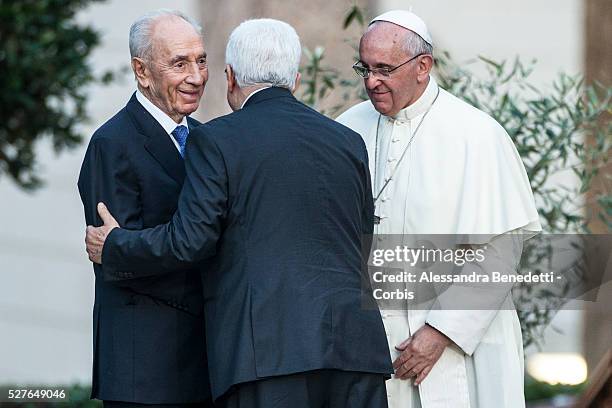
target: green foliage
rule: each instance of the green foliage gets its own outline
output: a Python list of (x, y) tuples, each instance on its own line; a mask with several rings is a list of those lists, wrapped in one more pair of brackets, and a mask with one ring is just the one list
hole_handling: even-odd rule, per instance
[(322, 62), (324, 55), (324, 47), (318, 46), (312, 51), (305, 47), (304, 54), (308, 61), (301, 71), (304, 76), (302, 84), (305, 89), (301, 97), (304, 102), (310, 106), (318, 109), (317, 102), (325, 98), (335, 87), (335, 83), (338, 79), (338, 71), (332, 68), (322, 66)]
[[(367, 95), (363, 87), (361, 78), (356, 75), (348, 77), (343, 77), (338, 69), (324, 64), (325, 48), (321, 46), (316, 46), (313, 51), (304, 47), (304, 55), (306, 59), (306, 63), (300, 67), (302, 77), (299, 95), (300, 100), (323, 114), (334, 116), (348, 107), (347, 104), (351, 101), (367, 99)], [(355, 23), (364, 30), (365, 26), (364, 10), (357, 3), (353, 3), (343, 19), (343, 29), (347, 29)], [(341, 102), (326, 108), (322, 102), (327, 102), (327, 98), (331, 95), (333, 91), (341, 92)], [(353, 48), (356, 56), (358, 52), (356, 44), (359, 38), (348, 38), (344, 40)]]
[(347, 29), (349, 27), (355, 22), (359, 23), (360, 26), (364, 26), (365, 22), (362, 8), (358, 4), (354, 3), (349, 10), (346, 15), (343, 22), (343, 29)]
[[(535, 61), (525, 64), (519, 60), (496, 62), (482, 56), (471, 62), (460, 66), (453, 61), (447, 52), (436, 53), (435, 75), (441, 87), (495, 118), (506, 130), (514, 142), (526, 168), (544, 229), (548, 233), (586, 233), (590, 222), (598, 218), (612, 232), (612, 193), (606, 186), (611, 185), (612, 175), (603, 171), (610, 166), (609, 155), (612, 139), (611, 112), (612, 88), (598, 83), (585, 85), (581, 77), (559, 74), (550, 87), (537, 87), (530, 83)], [(357, 99), (366, 99), (361, 80), (345, 79), (335, 70), (324, 65), (322, 52), (307, 55), (303, 79), (308, 85), (307, 98), (303, 98), (304, 102), (318, 109), (334, 88), (342, 90), (343, 102), (332, 109), (332, 114), (345, 109)], [(561, 293), (534, 292), (530, 285), (523, 285), (514, 294), (522, 327), (524, 345), (538, 344), (548, 323), (565, 302), (564, 297), (570, 287), (561, 288)], [(535, 273), (546, 268), (550, 255), (545, 248), (536, 250), (526, 245), (523, 255), (522, 265)], [(358, 24), (364, 29), (364, 15), (357, 5), (353, 5), (342, 23), (345, 29), (352, 24)], [(604, 178), (604, 188), (593, 189), (593, 180), (597, 175)], [(477, 69), (485, 74), (476, 74)]]
[(97, 81), (109, 81), (113, 77), (107, 73), (100, 78), (95, 77), (87, 60), (92, 51), (99, 44), (99, 34), (90, 27), (77, 24), (74, 19), (75, 14), (86, 5), (102, 0), (26, 0), (22, 1), (0, 0), (0, 91), (0, 176), (9, 176), (18, 186), (31, 190), (41, 185), (41, 180), (37, 174), (35, 146), (42, 138), (49, 137), (56, 153), (75, 147), (83, 140), (76, 127), (87, 118), (85, 110), (85, 87)]
[(558, 384), (552, 385), (548, 383), (537, 381), (529, 377), (525, 381), (525, 399), (528, 401), (546, 400), (559, 395), (579, 395), (586, 389), (586, 383), (575, 385)]

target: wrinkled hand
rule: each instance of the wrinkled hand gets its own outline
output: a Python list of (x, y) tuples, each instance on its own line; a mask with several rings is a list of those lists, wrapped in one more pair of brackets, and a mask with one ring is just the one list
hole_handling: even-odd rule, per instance
[(86, 231), (85, 244), (86, 242), (86, 250), (91, 261), (100, 264), (102, 263), (101, 257), (102, 255), (102, 251), (106, 238), (112, 229), (120, 227), (105, 205), (100, 202), (97, 206), (98, 213), (100, 216), (104, 224), (99, 227), (87, 226)]
[(393, 363), (396, 378), (404, 380), (408, 379), (412, 377), (416, 377), (414, 384), (419, 385), (427, 376), (442, 354), (445, 348), (453, 342), (439, 331), (429, 325), (425, 325), (416, 331), (413, 336), (407, 339), (395, 348), (402, 353)]

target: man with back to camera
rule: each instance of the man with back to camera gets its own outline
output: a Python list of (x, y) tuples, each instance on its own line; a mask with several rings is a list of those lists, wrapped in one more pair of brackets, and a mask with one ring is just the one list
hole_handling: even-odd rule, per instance
[[(469, 239), (469, 246), (485, 250), (486, 259), (504, 268), (506, 273), (515, 273), (522, 249), (522, 240), (541, 230), (532, 192), (521, 158), (507, 133), (494, 119), (439, 88), (430, 73), (433, 63), (432, 39), (424, 22), (410, 11), (394, 10), (374, 18), (360, 41), (359, 60), (353, 67), (362, 78), (370, 100), (356, 105), (341, 115), (338, 120), (362, 135), (368, 149), (377, 220), (375, 232), (381, 236), (419, 234), (448, 234)], [(473, 301), (474, 288), (453, 286), (445, 295), (451, 306), (440, 308), (433, 302), (431, 309), (382, 310), (382, 314), (396, 371), (394, 378), (387, 382), (390, 407), (414, 408), (523, 407), (523, 355), (520, 325), (507, 288), (487, 286), (486, 293), (491, 298), (476, 304), (487, 306), (461, 310)]]
[[(145, 14), (132, 24), (129, 37), (131, 64), (137, 83), (137, 89), (125, 107), (96, 131), (91, 140), (82, 167), (78, 184), (88, 225), (101, 225), (96, 208), (97, 202), (104, 201), (124, 227), (134, 229), (150, 227), (170, 220), (175, 211), (185, 175), (183, 158), (185, 143), (190, 131), (200, 123), (187, 116), (197, 110), (208, 76), (206, 58), (200, 26), (180, 12), (166, 9)], [(185, 406), (212, 407), (205, 348), (202, 287), (198, 274), (188, 270), (142, 279), (109, 282), (103, 279), (105, 266), (94, 264), (95, 279), (95, 299), (93, 317), (93, 352), (92, 397), (103, 400), (105, 407), (153, 406), (158, 408)]]
[(361, 307), (362, 236), (372, 232), (373, 220), (372, 201), (366, 149), (359, 135), (300, 103), (291, 95), (299, 80), (298, 68), (301, 51), (300, 40), (292, 27), (275, 19), (247, 20), (232, 32), (226, 50), (227, 99), (234, 113), (213, 120), (193, 131), (186, 152), (186, 181), (172, 222), (142, 231), (131, 231), (121, 228), (101, 203), (99, 212), (106, 221), (104, 227), (87, 229), (88, 251), (93, 262), (102, 263), (108, 279), (123, 279), (126, 270), (136, 278), (152, 272), (158, 274), (210, 257), (209, 266), (202, 273), (205, 302), (206, 331), (212, 390), (216, 405), (223, 407), (353, 407), (374, 408), (387, 406), (385, 380), (392, 369), (379, 310)]

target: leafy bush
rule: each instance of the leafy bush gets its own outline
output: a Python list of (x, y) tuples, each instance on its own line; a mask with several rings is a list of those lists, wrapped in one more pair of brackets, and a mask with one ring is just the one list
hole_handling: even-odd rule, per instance
[(99, 34), (90, 27), (77, 24), (74, 20), (75, 13), (87, 5), (102, 0), (35, 0), (13, 1), (0, 0), (0, 91), (0, 176), (7, 176), (24, 189), (34, 189), (41, 184), (36, 165), (36, 143), (46, 137), (51, 138), (54, 149), (57, 153), (75, 147), (83, 140), (76, 127), (87, 118), (85, 110), (85, 87), (97, 81), (107, 82), (112, 79), (112, 74), (106, 74), (99, 78), (95, 77), (87, 60), (92, 51), (99, 43)]

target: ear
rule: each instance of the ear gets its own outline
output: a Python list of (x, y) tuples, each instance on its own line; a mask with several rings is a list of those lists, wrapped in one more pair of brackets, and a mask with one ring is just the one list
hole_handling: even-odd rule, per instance
[(427, 54), (422, 56), (419, 61), (418, 66), (417, 80), (420, 82), (426, 81), (433, 67), (434, 60), (432, 55)]
[(227, 64), (225, 68), (226, 77), (227, 83), (227, 87), (228, 93), (232, 93), (236, 87), (237, 84), (236, 81), (232, 67), (228, 64)]
[(301, 82), (301, 74), (299, 71), (296, 75), (295, 82), (295, 84), (292, 90), (291, 91), (293, 94), (297, 90)]
[(131, 65), (137, 81), (142, 88), (148, 88), (150, 79), (150, 73), (143, 59), (137, 57), (133, 57), (131, 61)]

